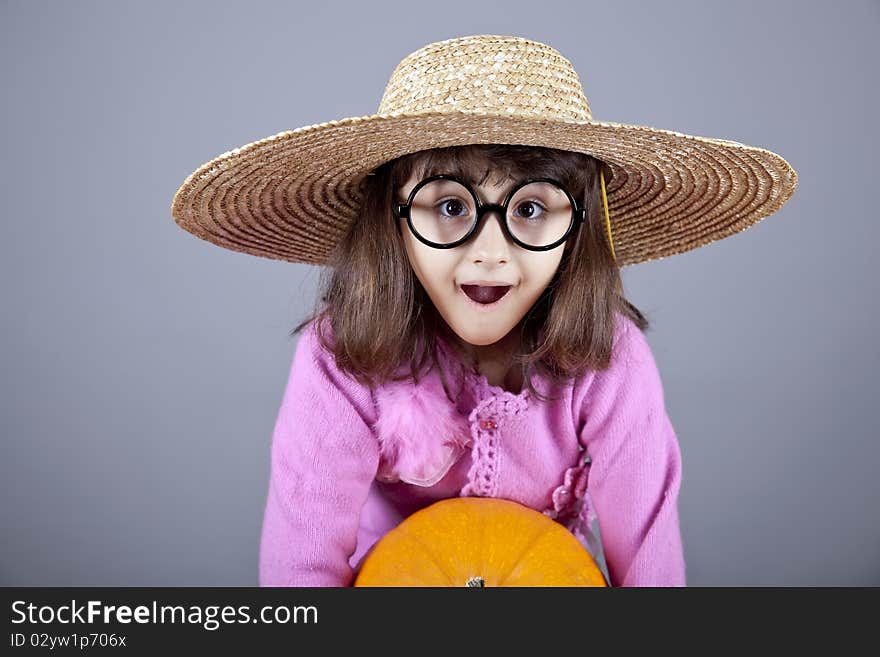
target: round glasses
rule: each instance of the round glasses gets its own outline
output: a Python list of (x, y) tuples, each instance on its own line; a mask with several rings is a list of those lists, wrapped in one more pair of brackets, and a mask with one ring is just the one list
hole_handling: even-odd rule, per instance
[(586, 211), (560, 183), (548, 178), (529, 179), (521, 182), (509, 192), (501, 205), (481, 203), (471, 186), (454, 176), (442, 174), (428, 177), (421, 181), (412, 189), (406, 202), (392, 204), (395, 221), (405, 217), (414, 236), (426, 245), (441, 249), (453, 248), (469, 240), (476, 231), (484, 215), (490, 211), (498, 211), (504, 220), (501, 224), (506, 235), (515, 243), (526, 250), (543, 251), (555, 248), (564, 242), (575, 227), (585, 220)]

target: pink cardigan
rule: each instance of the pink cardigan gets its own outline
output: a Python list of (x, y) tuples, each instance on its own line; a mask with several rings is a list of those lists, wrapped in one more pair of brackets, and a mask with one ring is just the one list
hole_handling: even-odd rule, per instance
[[(489, 384), (485, 377), (464, 367), (444, 340), (438, 339), (441, 362), (456, 403), (452, 404), (443, 392), (443, 380), (434, 368), (418, 385), (396, 381), (371, 390), (338, 369), (331, 354), (318, 344), (313, 321), (299, 339), (273, 435), (270, 479), (260, 547), (259, 578), (260, 586), (350, 586), (364, 553), (384, 534), (416, 510), (445, 497), (472, 495), (507, 498), (542, 512), (566, 526), (595, 556), (601, 548), (611, 586), (685, 586), (685, 569), (677, 506), (681, 477), (681, 457), (677, 439), (665, 409), (662, 384), (651, 350), (642, 332), (627, 318), (619, 314), (610, 369), (589, 373), (563, 389), (559, 400), (542, 404), (525, 389), (518, 395)], [(550, 389), (542, 377), (535, 386), (543, 394)], [(602, 548), (591, 529), (597, 518)]]

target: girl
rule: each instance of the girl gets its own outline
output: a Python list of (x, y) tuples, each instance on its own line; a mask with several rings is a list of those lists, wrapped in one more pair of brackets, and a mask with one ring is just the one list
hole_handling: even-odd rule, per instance
[[(686, 577), (677, 507), (681, 478), (680, 447), (665, 408), (661, 380), (644, 332), (649, 322), (622, 294), (620, 267), (683, 252), (745, 229), (779, 208), (794, 192), (797, 175), (781, 157), (763, 149), (638, 126), (594, 122), (572, 65), (551, 47), (517, 37), (471, 36), (430, 44), (406, 57), (393, 72), (377, 115), (335, 121), (280, 134), (219, 156), (192, 174), (178, 192), (171, 212), (181, 226), (206, 240), (255, 255), (327, 265), (319, 309), (292, 332), (301, 333), (273, 434), (270, 479), (260, 554), (261, 585), (348, 586), (368, 548), (403, 519), (437, 500), (462, 495), (506, 498), (536, 509), (564, 524), (605, 566), (612, 586), (684, 586)], [(596, 519), (602, 544), (592, 530)]]

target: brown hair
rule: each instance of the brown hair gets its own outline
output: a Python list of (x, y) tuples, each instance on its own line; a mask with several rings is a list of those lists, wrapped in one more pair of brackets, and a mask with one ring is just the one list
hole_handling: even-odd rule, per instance
[[(359, 216), (344, 239), (339, 242), (322, 273), (321, 301), (327, 304), (291, 331), (293, 336), (316, 318), (319, 343), (334, 354), (338, 367), (363, 384), (371, 386), (390, 380), (411, 379), (418, 382), (427, 357), (438, 366), (436, 337), (450, 332), (410, 266), (400, 231), (403, 221), (394, 221), (391, 208), (396, 193), (415, 171), (418, 179), (438, 173), (452, 173), (480, 186), (491, 176), (500, 182), (531, 177), (551, 177), (561, 182), (587, 209), (587, 219), (573, 238), (569, 238), (555, 276), (521, 323), (520, 351), (515, 357), (531, 394), (545, 401), (549, 399), (536, 391), (528, 372), (531, 368), (556, 384), (563, 384), (589, 370), (604, 370), (610, 365), (615, 311), (626, 315), (644, 332), (649, 323), (642, 313), (623, 296), (621, 276), (609, 248), (598, 172), (602, 162), (584, 154), (554, 149), (517, 145), (480, 144), (419, 151), (385, 163), (366, 176), (361, 187), (363, 195)], [(331, 321), (333, 344), (329, 343), (321, 329), (324, 318)], [(410, 367), (401, 377), (393, 374), (406, 362)], [(538, 345), (538, 334), (544, 328), (544, 340)], [(606, 183), (611, 178), (606, 167)]]

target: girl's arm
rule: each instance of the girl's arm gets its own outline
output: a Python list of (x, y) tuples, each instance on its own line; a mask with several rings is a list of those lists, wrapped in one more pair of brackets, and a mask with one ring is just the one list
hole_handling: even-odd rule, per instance
[(378, 469), (378, 444), (370, 427), (375, 421), (375, 408), (369, 388), (359, 384), (336, 368), (333, 356), (318, 344), (314, 322), (306, 328), (299, 340), (273, 434), (270, 479), (260, 547), (259, 582), (261, 586), (350, 586), (353, 574), (348, 561), (356, 547), (361, 512)]
[(685, 567), (678, 515), (677, 502), (681, 479), (681, 457), (678, 442), (665, 408), (661, 379), (648, 343), (640, 329), (627, 318), (622, 318), (622, 327), (617, 336), (611, 368), (596, 374), (583, 399), (580, 440), (591, 458), (588, 486), (598, 519), (605, 559), (612, 586), (685, 586)]

